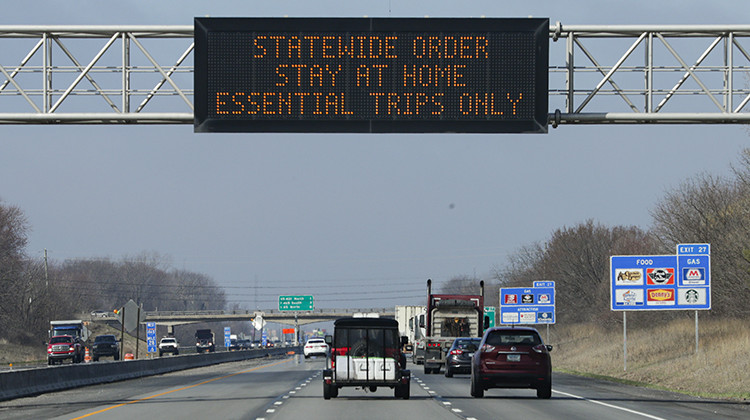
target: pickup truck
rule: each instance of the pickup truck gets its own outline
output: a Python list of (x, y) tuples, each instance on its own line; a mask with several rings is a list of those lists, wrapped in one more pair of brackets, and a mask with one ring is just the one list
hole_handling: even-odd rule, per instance
[(47, 346), (47, 352), (48, 364), (52, 365), (60, 363), (67, 359), (71, 359), (72, 363), (79, 363), (83, 361), (84, 357), (84, 349), (81, 341), (76, 337), (69, 335), (59, 335), (57, 336), (52, 336)]
[(169, 353), (173, 355), (179, 355), (179, 344), (176, 338), (172, 337), (163, 337), (160, 341), (158, 346), (159, 350), (159, 356), (163, 356), (164, 353)]
[(103, 356), (112, 356), (115, 360), (119, 360), (120, 354), (120, 350), (119, 343), (115, 335), (100, 335), (95, 337), (94, 343), (92, 347), (92, 360), (96, 362)]

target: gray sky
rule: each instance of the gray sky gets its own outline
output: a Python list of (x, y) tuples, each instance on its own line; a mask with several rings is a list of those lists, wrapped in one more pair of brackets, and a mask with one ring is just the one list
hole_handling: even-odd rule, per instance
[[(562, 126), (545, 135), (194, 134), (192, 126), (4, 126), (0, 126), (0, 199), (24, 210), (32, 227), (27, 251), (31, 257), (41, 258), (46, 247), (52, 259), (109, 257), (115, 259), (151, 250), (170, 257), (173, 267), (205, 273), (227, 288), (229, 299), (254, 308), (256, 292), (260, 308), (275, 308), (278, 294), (315, 294), (316, 307), (375, 307), (423, 303), (427, 277), (441, 283), (456, 275), (475, 275), (485, 279), (521, 246), (546, 239), (554, 229), (592, 219), (608, 225), (651, 225), (650, 211), (666, 191), (700, 172), (727, 174), (739, 151), (750, 144), (747, 131), (743, 126)], [(27, 1), (0, 14), (0, 25), (118, 25), (191, 25), (196, 16), (465, 17), (546, 17), (567, 24), (747, 24), (750, 13), (745, 1), (573, 1), (567, 2), (449, 1), (237, 1), (73, 1)], [(18, 64), (16, 59), (8, 60), (0, 53), (2, 65)]]

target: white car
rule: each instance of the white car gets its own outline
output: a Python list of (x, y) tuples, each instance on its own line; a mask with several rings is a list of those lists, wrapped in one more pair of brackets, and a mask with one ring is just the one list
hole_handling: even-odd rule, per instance
[(312, 355), (327, 355), (329, 348), (324, 339), (322, 338), (310, 338), (305, 345), (303, 350), (305, 358), (309, 358)]

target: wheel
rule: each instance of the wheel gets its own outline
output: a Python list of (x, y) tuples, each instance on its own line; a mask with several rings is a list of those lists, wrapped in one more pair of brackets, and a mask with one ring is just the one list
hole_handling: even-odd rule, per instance
[(445, 377), (449, 378), (453, 377), (453, 372), (449, 366), (446, 366), (445, 371)]
[(329, 400), (331, 397), (331, 385), (328, 384), (324, 382), (323, 385), (323, 396), (325, 400)]
[(424, 374), (427, 375), (431, 374), (432, 373), (432, 369), (427, 367), (426, 364), (423, 369), (424, 369)]
[(304, 355), (305, 359), (309, 359), (310, 356), (307, 354)]
[(120, 358), (119, 353), (116, 353), (114, 356), (114, 360), (116, 361), (120, 360), (118, 359)]
[(479, 382), (478, 377), (472, 371), (471, 384), (471, 388), (470, 393), (472, 397), (478, 398), (482, 398), (484, 395), (484, 390)]
[(159, 353), (159, 357), (162, 357), (163, 355), (163, 351), (160, 350)]
[(370, 392), (374, 392), (373, 393), (377, 391), (377, 386), (370, 386), (369, 388)]
[(48, 365), (54, 365), (54, 361), (52, 359), (48, 359)]
[(537, 397), (540, 399), (550, 399), (551, 397), (551, 381), (547, 380), (538, 388), (537, 389)]
[(172, 354), (176, 355), (179, 355), (179, 351), (176, 351)]
[(93, 362), (97, 362), (99, 361), (99, 357), (97, 356), (93, 356), (92, 359)]

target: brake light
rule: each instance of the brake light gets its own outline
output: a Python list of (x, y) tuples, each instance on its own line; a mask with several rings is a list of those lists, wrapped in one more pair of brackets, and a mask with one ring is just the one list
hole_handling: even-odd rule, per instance
[(531, 347), (533, 350), (538, 353), (544, 353), (546, 349), (546, 347), (542, 344)]
[(450, 352), (451, 355), (460, 355), (464, 352), (463, 351), (459, 349), (455, 349)]
[(484, 344), (481, 349), (482, 352), (492, 352), (495, 348), (496, 347), (491, 345), (485, 344)]

